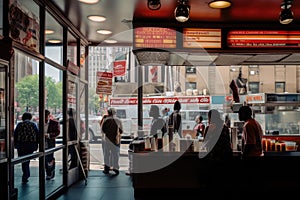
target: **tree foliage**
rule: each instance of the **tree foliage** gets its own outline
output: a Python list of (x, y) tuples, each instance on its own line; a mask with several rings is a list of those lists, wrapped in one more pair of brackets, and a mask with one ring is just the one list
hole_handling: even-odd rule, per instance
[[(36, 75), (29, 75), (22, 78), (16, 85), (17, 92), (16, 97), (17, 102), (18, 102), (20, 107), (24, 109), (26, 111), (37, 111), (37, 110), (39, 103), (39, 99), (42, 99), (39, 95), (39, 78), (38, 74), (34, 74)], [(46, 107), (53, 108), (62, 107), (62, 84), (61, 82), (57, 83), (56, 84), (54, 79), (50, 77), (46, 77), (45, 81), (45, 85), (46, 89), (45, 88), (46, 100)]]

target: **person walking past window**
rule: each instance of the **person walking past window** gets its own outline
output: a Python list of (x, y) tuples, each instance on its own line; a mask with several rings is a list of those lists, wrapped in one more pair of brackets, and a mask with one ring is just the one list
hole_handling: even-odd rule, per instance
[[(36, 123), (32, 121), (32, 114), (28, 112), (24, 112), (22, 116), (22, 122), (18, 123), (14, 131), (14, 143), (15, 147), (17, 150), (18, 156), (24, 156), (30, 154), (31, 154), (38, 149), (39, 137), (39, 131), (38, 127)], [(22, 163), (22, 173), (23, 171), (22, 179), (22, 183), (27, 183), (30, 176), (30, 161), (26, 161)]]
[[(56, 138), (60, 133), (60, 126), (58, 121), (53, 118), (54, 117), (50, 115), (50, 111), (49, 110), (45, 110), (45, 126), (44, 124), (45, 131), (44, 129), (45, 135), (45, 149), (49, 149), (55, 147), (56, 143)], [(46, 176), (46, 180), (50, 180), (54, 179), (55, 175), (55, 162), (54, 153), (51, 153), (45, 156), (45, 164)]]
[(114, 173), (114, 174), (111, 175), (118, 175), (119, 173), (119, 166), (120, 144), (120, 136), (123, 132), (123, 128), (121, 120), (117, 117), (115, 116), (116, 112), (114, 108), (110, 108), (109, 110), (108, 108), (108, 115), (104, 120), (102, 126), (102, 131), (103, 135), (102, 142), (103, 142), (105, 147), (104, 150), (104, 168), (103, 173), (108, 175), (111, 168), (111, 166)]

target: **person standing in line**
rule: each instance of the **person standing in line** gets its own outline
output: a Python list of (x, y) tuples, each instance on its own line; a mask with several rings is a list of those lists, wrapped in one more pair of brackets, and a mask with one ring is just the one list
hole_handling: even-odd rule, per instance
[(233, 153), (230, 136), (230, 132), (228, 127), (227, 126), (221, 118), (219, 111), (214, 109), (210, 109), (208, 113), (208, 125), (205, 129), (203, 136), (204, 137), (202, 145), (206, 149), (208, 154), (207, 155), (208, 157), (214, 160), (224, 160), (232, 158)]
[(181, 116), (180, 112), (181, 108), (181, 105), (179, 101), (177, 99), (174, 104), (173, 111), (170, 115), (169, 117), (168, 124), (169, 133), (170, 141), (173, 139), (173, 133), (178, 132), (179, 136), (182, 137), (182, 131)]
[(103, 173), (108, 175), (111, 168), (111, 166), (114, 173), (113, 175), (118, 175), (119, 173), (119, 167), (120, 145), (120, 137), (123, 132), (123, 128), (121, 120), (117, 117), (115, 116), (116, 112), (114, 108), (110, 108), (109, 110), (108, 108), (108, 115), (104, 120), (102, 125), (102, 129), (103, 137), (101, 142), (105, 144), (104, 153), (104, 168)]
[(244, 121), (245, 122), (243, 126), (242, 137), (242, 157), (257, 156), (263, 156), (262, 139), (263, 133), (261, 125), (252, 117), (252, 109), (248, 106), (243, 106), (239, 109), (238, 113), (240, 121)]
[(194, 127), (194, 131), (196, 134), (197, 139), (199, 137), (203, 137), (204, 129), (205, 131), (205, 125), (201, 122), (203, 121), (203, 117), (201, 115), (197, 115), (195, 119), (196, 125)]
[(166, 107), (161, 110), (162, 113), (162, 117), (167, 124), (168, 121), (168, 115), (169, 117), (168, 108)]
[[(17, 150), (18, 156), (24, 156), (30, 154), (31, 154), (38, 149), (39, 137), (39, 130), (37, 124), (32, 121), (31, 122), (32, 116), (32, 114), (28, 112), (24, 112), (22, 116), (22, 122), (18, 123), (14, 131), (14, 143), (15, 147)], [(23, 171), (22, 179), (22, 183), (27, 183), (30, 176), (30, 161), (26, 161), (22, 163), (22, 173)]]
[[(78, 134), (74, 117), (73, 107), (68, 110), (69, 120), (68, 118), (69, 132), (69, 141), (73, 141), (78, 139), (77, 136)], [(72, 146), (68, 146), (68, 153), (70, 156), (71, 163), (70, 164), (69, 169), (71, 169), (77, 166), (77, 156), (75, 147), (76, 148), (77, 148), (76, 145), (70, 145)]]
[[(45, 126), (44, 124), (45, 132), (45, 149), (49, 149), (55, 147), (56, 143), (56, 138), (60, 133), (60, 126), (58, 121), (53, 118), (54, 117), (50, 115), (50, 111), (49, 110), (45, 110)], [(53, 180), (55, 176), (55, 162), (54, 153), (52, 153), (45, 156), (45, 164), (46, 176), (46, 180)]]
[(159, 130), (161, 130), (162, 134), (162, 137), (167, 131), (166, 124), (163, 118), (160, 117), (159, 112), (159, 107), (156, 105), (151, 105), (149, 113), (149, 116), (152, 117), (152, 121), (150, 129), (150, 135), (154, 136), (156, 138), (158, 137), (157, 132)]

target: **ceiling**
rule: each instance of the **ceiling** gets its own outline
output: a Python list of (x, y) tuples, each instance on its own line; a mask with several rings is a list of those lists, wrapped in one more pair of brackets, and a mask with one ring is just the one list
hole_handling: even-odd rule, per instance
[[(174, 15), (174, 11), (177, 5), (177, 0), (161, 0), (161, 8), (158, 10), (150, 10), (147, 6), (147, 0), (100, 0), (95, 4), (88, 4), (80, 2), (77, 0), (51, 0), (64, 14), (82, 34), (86, 36), (87, 40), (92, 44), (97, 45), (104, 45), (103, 41), (107, 39), (115, 39), (119, 42), (116, 45), (120, 46), (125, 45), (132, 45), (133, 35), (133, 27), (144, 26), (177, 27), (192, 27), (241, 28), (255, 28), (283, 30), (300, 30), (300, 1), (293, 1), (292, 10), (294, 14), (294, 21), (290, 24), (284, 25), (280, 24), (278, 20), (280, 11), (280, 6), (283, 0), (232, 0), (232, 7), (222, 10), (209, 8), (208, 4), (209, 0), (188, 0), (191, 7), (190, 14), (190, 19), (186, 22), (182, 23), (175, 20)], [(278, 52), (266, 52), (262, 51), (253, 53), (253, 51), (242, 51), (235, 52), (223, 50), (215, 53), (209, 58), (218, 65), (253, 63), (257, 64), (261, 63), (270, 64), (276, 63), (281, 64), (289, 63), (294, 64), (300, 63), (300, 51), (290, 49)], [(99, 23), (87, 20), (87, 15), (104, 15), (108, 20)], [(203, 63), (207, 64), (207, 58), (202, 61), (203, 58), (197, 60), (197, 53), (188, 53), (190, 58), (196, 59), (195, 63)], [(109, 35), (100, 35), (95, 31), (99, 29), (107, 29), (113, 32)], [(187, 52), (183, 52), (186, 56)]]

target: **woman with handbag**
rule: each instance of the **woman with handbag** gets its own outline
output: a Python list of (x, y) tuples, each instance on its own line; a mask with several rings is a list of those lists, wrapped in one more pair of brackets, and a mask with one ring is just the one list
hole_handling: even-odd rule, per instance
[(118, 175), (119, 173), (119, 165), (120, 145), (120, 141), (121, 135), (123, 132), (123, 128), (121, 120), (117, 117), (115, 116), (116, 112), (114, 108), (110, 108), (109, 110), (108, 108), (108, 116), (103, 120), (102, 127), (102, 131), (103, 135), (102, 142), (105, 147), (103, 152), (104, 156), (104, 168), (103, 173), (105, 174), (109, 174), (110, 168), (114, 171), (114, 175)]

